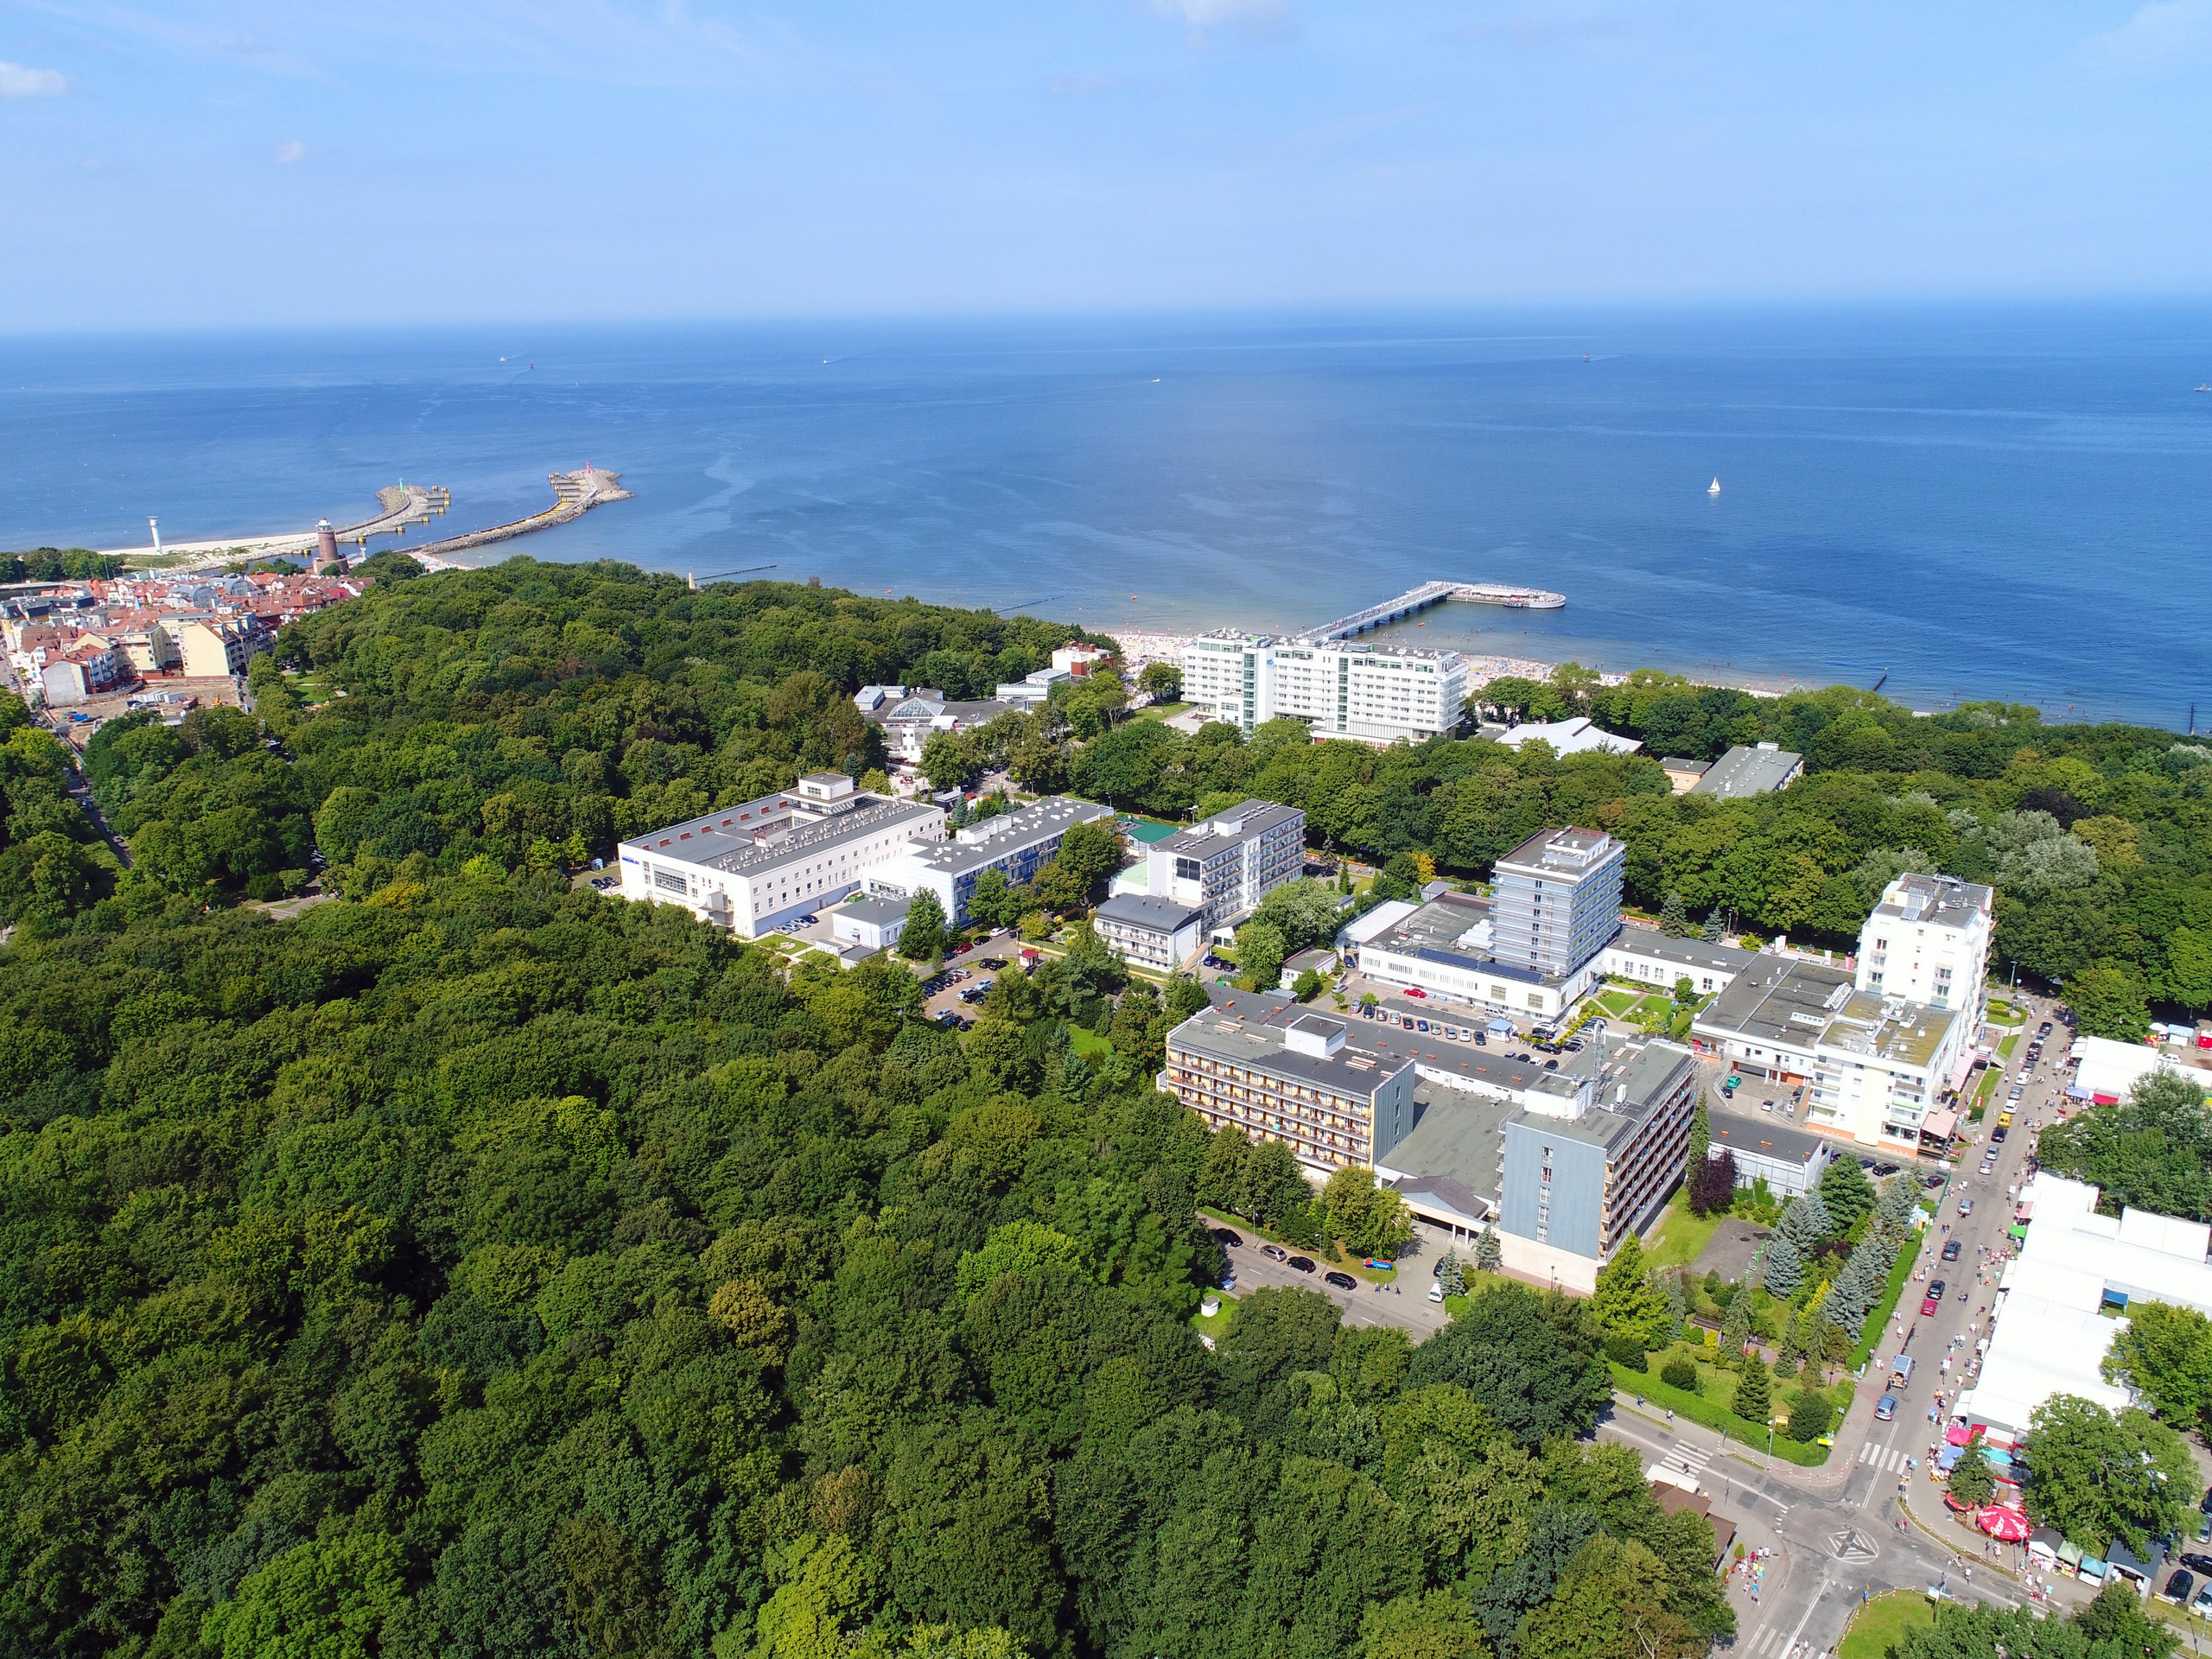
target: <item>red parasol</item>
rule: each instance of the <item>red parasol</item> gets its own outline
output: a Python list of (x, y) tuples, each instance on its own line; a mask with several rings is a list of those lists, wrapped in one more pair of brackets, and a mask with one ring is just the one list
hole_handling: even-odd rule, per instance
[(2017, 1510), (1992, 1505), (1978, 1512), (1975, 1521), (1983, 1531), (2000, 1541), (2024, 1542), (2031, 1534), (2031, 1524), (2024, 1514)]

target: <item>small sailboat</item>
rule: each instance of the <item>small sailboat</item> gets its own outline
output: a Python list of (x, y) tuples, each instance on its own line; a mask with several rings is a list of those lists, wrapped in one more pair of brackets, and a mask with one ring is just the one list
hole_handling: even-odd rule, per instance
[(2212, 383), (2201, 384), (2193, 389), (2196, 393), (2212, 393)]
[(1712, 496), (1718, 496), (1721, 492), (1721, 486), (1716, 475), (1709, 485), (1707, 493)]

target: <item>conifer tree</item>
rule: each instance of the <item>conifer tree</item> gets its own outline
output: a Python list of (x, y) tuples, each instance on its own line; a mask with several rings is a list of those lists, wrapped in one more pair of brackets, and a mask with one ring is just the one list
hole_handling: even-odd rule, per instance
[(1659, 931), (1667, 938), (1680, 938), (1689, 937), (1694, 931), (1680, 893), (1670, 889), (1664, 896), (1659, 923)]
[(1494, 1223), (1484, 1230), (1478, 1238), (1476, 1250), (1476, 1265), (1479, 1270), (1488, 1273), (1498, 1272), (1502, 1265), (1502, 1248)]
[(1751, 1335), (1751, 1287), (1748, 1281), (1739, 1285), (1726, 1312), (1719, 1334), (1719, 1344), (1722, 1357), (1732, 1363), (1740, 1357)]
[(1772, 1402), (1770, 1374), (1764, 1363), (1755, 1355), (1747, 1359), (1732, 1398), (1732, 1408), (1736, 1415), (1749, 1422), (1762, 1426), (1768, 1424), (1771, 1417)]
[(1723, 941), (1725, 935), (1720, 910), (1716, 906), (1708, 915), (1702, 927), (1701, 935), (1703, 941), (1709, 944), (1719, 944)]
[(1788, 1231), (1777, 1231), (1765, 1243), (1759, 1284), (1770, 1294), (1779, 1299), (1792, 1296), (1803, 1281), (1804, 1255)]
[(1456, 1252), (1448, 1251), (1440, 1265), (1438, 1282), (1445, 1296), (1465, 1295), (1466, 1289), (1464, 1271)]

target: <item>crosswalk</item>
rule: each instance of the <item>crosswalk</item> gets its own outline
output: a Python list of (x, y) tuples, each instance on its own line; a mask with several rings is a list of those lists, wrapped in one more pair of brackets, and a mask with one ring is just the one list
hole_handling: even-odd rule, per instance
[(1763, 1626), (1744, 1638), (1733, 1651), (1745, 1659), (1778, 1659), (1791, 1644), (1789, 1636), (1784, 1625), (1778, 1622)]
[(1878, 1446), (1870, 1442), (1862, 1446), (1858, 1462), (1884, 1472), (1901, 1472), (1911, 1454), (1906, 1448), (1900, 1446)]

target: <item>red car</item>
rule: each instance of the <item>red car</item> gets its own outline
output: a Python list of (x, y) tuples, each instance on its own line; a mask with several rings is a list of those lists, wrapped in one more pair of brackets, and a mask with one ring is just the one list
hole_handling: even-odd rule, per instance
[(1426, 999), (1427, 994), (1423, 988), (1407, 988), (1404, 993), (1408, 997), (1420, 999)]
[(1937, 1311), (1947, 1287), (1943, 1281), (1938, 1280), (1930, 1283), (1925, 1294), (1921, 1311), (1923, 1316), (1933, 1316)]

